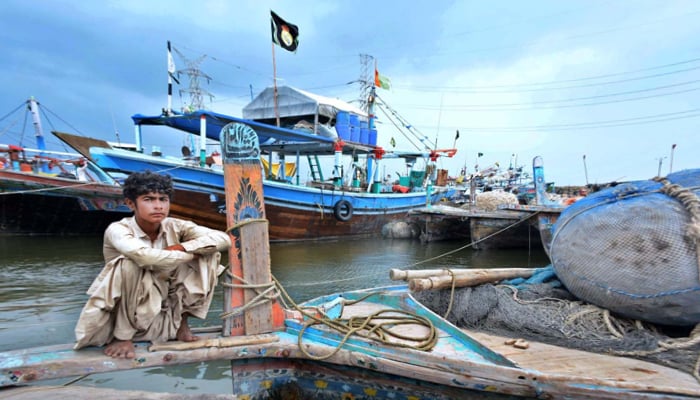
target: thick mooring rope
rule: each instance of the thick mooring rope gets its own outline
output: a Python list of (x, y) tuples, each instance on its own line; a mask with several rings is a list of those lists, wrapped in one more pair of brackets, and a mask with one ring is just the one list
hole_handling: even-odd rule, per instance
[[(230, 277), (243, 283), (238, 284), (224, 283), (226, 287), (247, 289), (256, 291), (256, 297), (244, 305), (221, 315), (222, 320), (240, 314), (249, 309), (278, 298), (288, 308), (295, 309), (307, 319), (298, 333), (298, 343), (300, 351), (307, 357), (314, 360), (323, 360), (329, 358), (338, 352), (348, 340), (355, 336), (383, 343), (390, 346), (408, 348), (425, 351), (429, 351), (437, 344), (438, 338), (437, 330), (429, 319), (410, 312), (398, 309), (388, 309), (380, 310), (366, 316), (355, 316), (347, 319), (330, 317), (317, 307), (302, 307), (296, 304), (276, 278), (272, 277), (273, 282), (262, 284), (252, 284), (230, 273)], [(303, 345), (303, 336), (306, 331), (316, 325), (324, 325), (344, 336), (335, 348), (329, 353), (319, 356), (310, 354)], [(410, 336), (399, 334), (391, 329), (400, 325), (418, 325), (427, 328), (427, 333), (422, 336)], [(354, 301), (344, 300), (341, 306), (356, 304), (382, 292), (374, 292)], [(409, 343), (396, 342), (397, 339)]]

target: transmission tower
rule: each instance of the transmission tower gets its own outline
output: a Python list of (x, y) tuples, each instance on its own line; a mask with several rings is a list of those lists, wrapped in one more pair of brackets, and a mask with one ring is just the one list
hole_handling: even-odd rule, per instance
[(200, 70), (199, 66), (206, 57), (206, 55), (201, 56), (195, 60), (190, 60), (176, 48), (174, 50), (187, 66), (187, 68), (179, 70), (176, 72), (179, 78), (181, 74), (187, 75), (189, 78), (189, 87), (186, 89), (180, 89), (179, 93), (181, 97), (185, 93), (189, 94), (190, 100), (189, 105), (184, 106), (183, 108), (193, 110), (207, 109), (204, 104), (204, 97), (208, 95), (210, 103), (213, 99), (214, 95), (200, 87), (200, 78), (205, 78), (209, 84), (212, 78)]
[(360, 84), (360, 97), (359, 102), (362, 109), (368, 112), (368, 98), (370, 94), (373, 83), (373, 65), (374, 57), (370, 55), (366, 54), (360, 54), (361, 72), (360, 77), (358, 81)]

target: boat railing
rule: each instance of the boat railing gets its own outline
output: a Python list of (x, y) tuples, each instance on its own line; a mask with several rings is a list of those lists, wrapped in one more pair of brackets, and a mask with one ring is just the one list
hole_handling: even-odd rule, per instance
[(85, 182), (104, 183), (114, 185), (118, 184), (116, 180), (80, 154), (50, 150), (29, 148), (12, 145), (0, 144), (0, 169), (10, 170), (20, 172), (76, 180)]

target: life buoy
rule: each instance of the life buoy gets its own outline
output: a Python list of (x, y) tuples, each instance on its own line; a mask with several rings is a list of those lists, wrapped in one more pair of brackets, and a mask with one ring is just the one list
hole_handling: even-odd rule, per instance
[(352, 217), (353, 211), (353, 207), (351, 203), (347, 200), (339, 200), (334, 206), (334, 215), (336, 219), (342, 222), (348, 222)]

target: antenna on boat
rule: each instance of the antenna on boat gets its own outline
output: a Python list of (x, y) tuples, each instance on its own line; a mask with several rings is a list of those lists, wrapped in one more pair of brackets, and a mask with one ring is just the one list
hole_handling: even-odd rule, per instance
[(121, 144), (118, 129), (116, 125), (116, 121), (115, 120), (113, 111), (111, 105), (110, 106), (110, 113), (112, 118), (113, 126), (115, 133), (116, 139), (118, 144)]
[(435, 150), (439, 147), (437, 145), (439, 130), (440, 130), (441, 120), (441, 116), (443, 107), (444, 93), (442, 93), (441, 96), (440, 109), (439, 109), (437, 125), (435, 140), (433, 150)]

